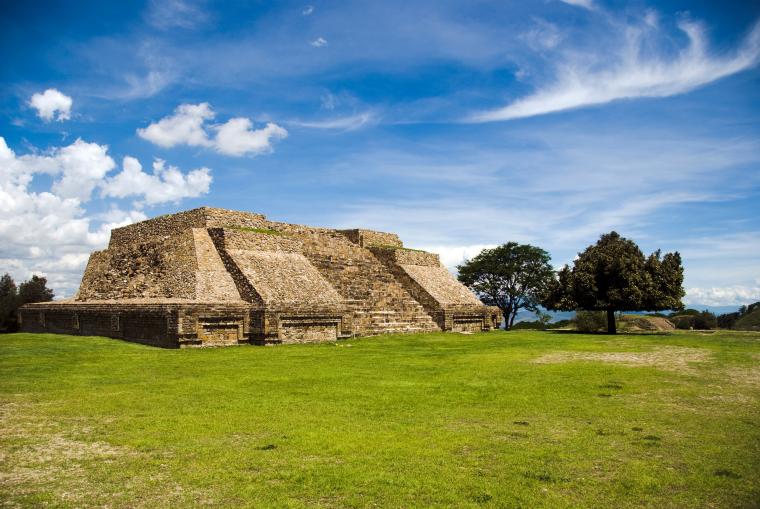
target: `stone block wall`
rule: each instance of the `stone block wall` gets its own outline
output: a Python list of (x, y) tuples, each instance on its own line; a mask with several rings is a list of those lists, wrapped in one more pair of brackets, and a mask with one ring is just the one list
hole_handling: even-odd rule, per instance
[(469, 332), (496, 328), (493, 324), (493, 310), (483, 305), (469, 290), (456, 280), (440, 262), (438, 255), (422, 251), (390, 247), (370, 247), (372, 252), (388, 269), (394, 276), (425, 309), (433, 318), (440, 329), (461, 332)]
[(384, 246), (402, 247), (403, 243), (396, 234), (376, 231), (363, 229), (351, 229), (347, 230), (339, 230), (339, 232), (346, 236), (350, 240), (361, 247)]
[(207, 301), (241, 301), (242, 297), (232, 276), (225, 266), (220, 253), (211, 238), (207, 229), (203, 228), (192, 228), (194, 241), (196, 262), (195, 283), (195, 299)]
[(186, 229), (159, 240), (149, 236), (147, 241), (135, 241), (129, 244), (118, 244), (106, 250), (93, 253), (89, 259), (76, 300), (102, 300), (132, 298), (195, 298), (197, 261), (195, 251), (195, 240), (192, 229)]

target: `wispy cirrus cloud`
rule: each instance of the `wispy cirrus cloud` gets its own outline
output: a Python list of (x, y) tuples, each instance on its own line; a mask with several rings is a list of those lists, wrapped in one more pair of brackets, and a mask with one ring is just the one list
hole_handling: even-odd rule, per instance
[(344, 228), (362, 225), (380, 230), (397, 232), (412, 247), (425, 247), (441, 253), (443, 262), (450, 268), (484, 247), (510, 241), (535, 244), (551, 252), (556, 267), (571, 262), (576, 253), (597, 240), (598, 236), (613, 229), (637, 241), (647, 253), (659, 248), (668, 251), (681, 250), (687, 270), (687, 288), (752, 287), (751, 280), (760, 270), (755, 247), (758, 238), (751, 221), (730, 227), (746, 233), (729, 238), (721, 232), (731, 229), (725, 225), (705, 234), (704, 243), (691, 240), (697, 234), (688, 220), (695, 209), (725, 210), (735, 200), (747, 200), (747, 171), (760, 163), (760, 143), (742, 136), (728, 137), (697, 128), (680, 131), (643, 129), (629, 126), (610, 130), (588, 123), (575, 124), (572, 134), (564, 126), (532, 128), (505, 125), (499, 138), (504, 145), (500, 151), (486, 149), (482, 141), (449, 144), (419, 143), (398, 146), (392, 151), (363, 151), (330, 166), (333, 174), (319, 173), (323, 182), (329, 178), (343, 186), (353, 180), (356, 187), (371, 189), (390, 186), (394, 190), (380, 197), (360, 197), (336, 208), (328, 222)]
[(533, 23), (532, 27), (526, 31), (520, 34), (520, 38), (526, 42), (532, 49), (540, 51), (554, 49), (562, 40), (563, 36), (556, 24), (554, 24), (540, 18), (536, 18)]
[(684, 93), (755, 66), (760, 59), (760, 22), (755, 24), (736, 50), (727, 54), (717, 55), (710, 51), (704, 26), (698, 22), (682, 20), (677, 25), (689, 41), (674, 57), (652, 56), (650, 51), (644, 51), (656, 44), (662, 33), (656, 22), (656, 18), (650, 11), (640, 25), (625, 27), (625, 40), (610, 63), (605, 61), (610, 52), (608, 45), (601, 45), (604, 53), (595, 55), (583, 54), (562, 55), (555, 82), (539, 88), (535, 93), (517, 100), (504, 107), (477, 113), (466, 119), (471, 122), (484, 122), (501, 121), (540, 115), (587, 106), (602, 104), (617, 100), (646, 97), (665, 97)]
[(562, 2), (571, 5), (581, 7), (592, 10), (595, 6), (593, 0), (559, 0)]
[(194, 2), (190, 0), (151, 0), (148, 5), (145, 15), (146, 21), (152, 26), (160, 30), (183, 29), (193, 29), (207, 22), (210, 17), (207, 11), (201, 7), (198, 2)]
[(365, 112), (357, 114), (339, 117), (335, 117), (319, 120), (304, 121), (302, 120), (294, 120), (287, 123), (300, 127), (318, 129), (353, 130), (358, 129), (364, 126), (374, 124), (377, 120), (377, 115), (373, 112)]

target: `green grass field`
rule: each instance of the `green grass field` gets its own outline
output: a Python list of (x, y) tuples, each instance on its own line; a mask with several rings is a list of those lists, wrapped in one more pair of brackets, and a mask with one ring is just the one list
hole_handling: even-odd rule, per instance
[(103, 338), (26, 334), (0, 335), (0, 507), (526, 507), (658, 507), (760, 507), (760, 334), (737, 333), (605, 336), (534, 332), (494, 332), (474, 335), (436, 334), (358, 339), (331, 344), (176, 350), (163, 350)]

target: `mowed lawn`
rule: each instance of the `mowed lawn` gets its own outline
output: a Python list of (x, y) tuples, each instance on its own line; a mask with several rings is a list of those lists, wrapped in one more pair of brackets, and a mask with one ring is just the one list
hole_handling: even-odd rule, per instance
[(28, 334), (0, 335), (0, 506), (5, 507), (537, 507), (712, 507), (760, 507), (760, 334), (737, 333), (607, 336), (533, 332), (494, 332), (481, 334), (433, 334), (356, 339), (332, 344), (164, 350), (103, 338)]

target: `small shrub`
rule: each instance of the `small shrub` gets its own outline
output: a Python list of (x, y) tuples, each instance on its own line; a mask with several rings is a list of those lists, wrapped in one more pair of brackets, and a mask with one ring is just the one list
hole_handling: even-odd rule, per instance
[(592, 332), (605, 331), (607, 328), (607, 322), (606, 313), (602, 311), (577, 311), (575, 319), (578, 331), (585, 332)]
[(694, 328), (694, 317), (687, 315), (680, 316), (676, 316), (669, 318), (674, 324), (677, 329), (684, 330), (688, 330)]
[(718, 325), (716, 315), (706, 310), (701, 312), (678, 315), (670, 318), (678, 330), (679, 329), (686, 330), (690, 329), (705, 330), (716, 329)]

